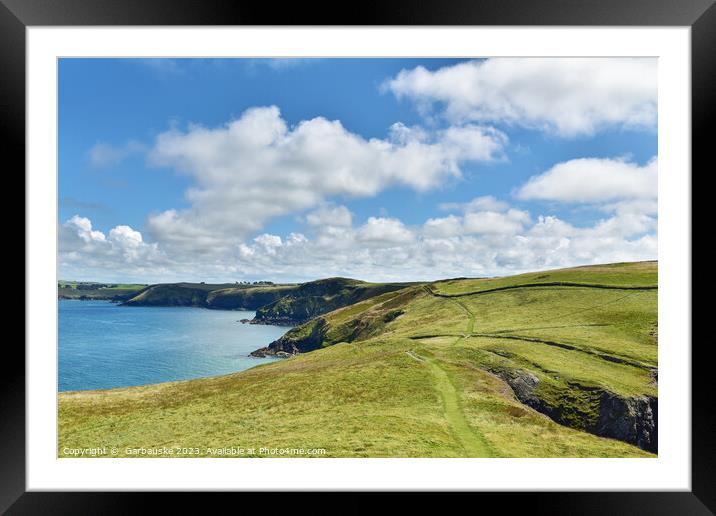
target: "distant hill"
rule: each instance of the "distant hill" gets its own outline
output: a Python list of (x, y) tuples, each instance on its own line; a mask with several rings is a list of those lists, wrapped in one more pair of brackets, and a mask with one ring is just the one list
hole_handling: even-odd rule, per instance
[(234, 283), (220, 284), (192, 283), (181, 282), (183, 283), (172, 283), (151, 285), (138, 292), (132, 297), (124, 302), (123, 304), (127, 306), (176, 306), (209, 307), (207, 300), (209, 295), (213, 292), (228, 289), (241, 289), (249, 287), (239, 287)]
[(64, 281), (58, 281), (58, 299), (100, 300), (124, 301), (132, 297), (148, 286), (143, 284), (123, 284), (107, 283)]
[(409, 283), (370, 283), (344, 278), (330, 278), (302, 284), (287, 292), (274, 302), (258, 308), (255, 321), (270, 324), (293, 324), (302, 323), (322, 314), (386, 293), (402, 289), (410, 285)]
[(189, 306), (216, 309), (257, 311), (254, 323), (289, 325), (300, 324), (316, 316), (379, 294), (403, 288), (409, 283), (397, 283), (377, 284), (344, 278), (331, 278), (301, 284), (263, 285), (210, 284), (182, 283), (152, 285), (138, 292), (123, 303), (128, 306)]

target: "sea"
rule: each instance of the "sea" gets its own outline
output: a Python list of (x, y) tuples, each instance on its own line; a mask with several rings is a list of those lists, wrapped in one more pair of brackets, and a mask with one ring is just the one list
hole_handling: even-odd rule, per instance
[(149, 307), (123, 306), (107, 301), (59, 300), (58, 323), (58, 391), (66, 391), (115, 388), (220, 375), (243, 370), (278, 359), (250, 357), (249, 353), (281, 337), (290, 327), (244, 324), (239, 320), (253, 318), (255, 313), (250, 311), (224, 311), (187, 307)]

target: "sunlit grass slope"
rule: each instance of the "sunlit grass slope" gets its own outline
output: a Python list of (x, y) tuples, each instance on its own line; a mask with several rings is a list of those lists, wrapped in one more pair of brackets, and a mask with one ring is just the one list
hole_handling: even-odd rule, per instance
[[(294, 329), (282, 339), (298, 348), (310, 339), (321, 341), (316, 350), (232, 375), (196, 380), (105, 391), (72, 392), (59, 394), (59, 456), (68, 456), (68, 449), (103, 446), (116, 448), (119, 456), (132, 456), (128, 449), (140, 447), (198, 448), (204, 456), (208, 448), (323, 448), (328, 457), (646, 457), (654, 455), (622, 440), (595, 435), (605, 420), (604, 404), (613, 412), (626, 403), (630, 411), (656, 399), (656, 367), (657, 289), (604, 289), (597, 286), (657, 287), (657, 264), (652, 262), (579, 268), (495, 280), (459, 280), (404, 287), (331, 312)], [(534, 286), (543, 275), (570, 285)], [(529, 285), (484, 293), (486, 281), (499, 286)]]

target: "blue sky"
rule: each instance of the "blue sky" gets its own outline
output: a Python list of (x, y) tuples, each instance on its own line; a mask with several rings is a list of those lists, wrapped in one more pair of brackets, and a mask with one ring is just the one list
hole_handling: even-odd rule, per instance
[[(59, 163), (60, 277), (104, 281), (245, 280), (300, 281), (328, 275), (345, 275), (374, 280), (493, 275), (586, 263), (656, 258), (656, 65), (654, 60), (540, 60), (369, 59), (265, 60), (237, 59), (61, 59), (59, 65)], [(269, 140), (243, 144), (263, 131)], [(330, 220), (340, 212), (350, 216), (338, 225)], [(341, 156), (345, 144), (355, 158)], [(283, 188), (297, 177), (298, 188)], [(227, 127), (237, 121), (235, 134)]]

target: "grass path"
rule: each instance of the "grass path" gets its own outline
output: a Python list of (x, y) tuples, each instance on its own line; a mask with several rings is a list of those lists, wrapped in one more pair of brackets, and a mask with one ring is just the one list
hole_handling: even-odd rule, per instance
[(435, 359), (419, 355), (412, 351), (406, 353), (411, 357), (426, 364), (435, 382), (435, 387), (442, 399), (445, 417), (454, 435), (465, 451), (467, 457), (493, 457), (494, 453), (484, 437), (469, 425), (461, 408), (458, 394), (448, 374)]
[(467, 326), (464, 334), (456, 338), (452, 345), (457, 345), (460, 341), (469, 336), (474, 332), (475, 314), (462, 302), (456, 299), (450, 299), (453, 303), (457, 305), (462, 311), (464, 311), (468, 318)]
[(456, 299), (450, 299), (457, 305), (465, 312), (468, 317), (468, 322), (466, 330), (466, 334), (471, 334), (474, 330), (475, 319), (475, 315), (465, 304), (460, 301)]
[(421, 362), (425, 362), (425, 359), (422, 357), (418, 355), (413, 351), (407, 351), (406, 354), (415, 360)]

